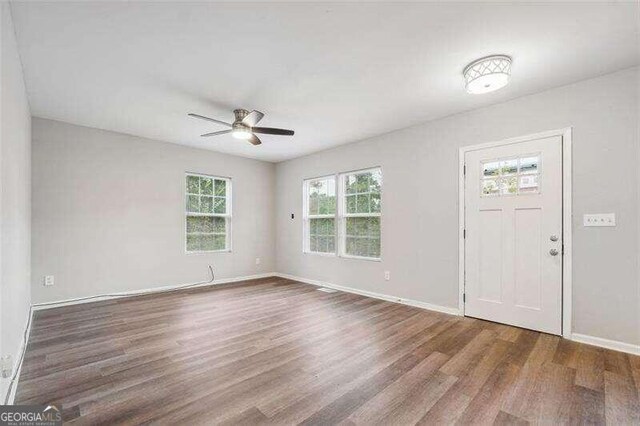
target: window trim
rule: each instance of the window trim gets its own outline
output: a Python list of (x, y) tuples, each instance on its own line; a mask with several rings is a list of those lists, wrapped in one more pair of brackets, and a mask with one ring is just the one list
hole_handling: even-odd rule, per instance
[[(183, 176), (185, 180), (183, 199), (184, 230), (183, 234), (184, 242), (184, 253), (187, 255), (199, 255), (215, 253), (232, 253), (232, 236), (233, 186), (231, 177), (218, 176), (186, 171)], [(222, 180), (226, 182), (226, 204), (227, 210), (226, 214), (204, 213), (191, 213), (187, 211), (186, 204), (189, 193), (186, 184), (186, 177), (191, 176), (210, 178), (216, 180)], [(226, 238), (226, 248), (219, 250), (205, 250), (189, 251), (187, 247), (187, 221), (189, 216), (210, 217), (221, 217), (225, 218), (227, 227)], [(215, 198), (215, 194), (212, 196)]]
[[(382, 246), (383, 216), (382, 207), (380, 213), (368, 213), (346, 214), (346, 205), (345, 180), (347, 175), (379, 171), (384, 182), (384, 174), (382, 166), (367, 167), (369, 168), (351, 170), (332, 174), (308, 178), (304, 178), (302, 183), (303, 185), (303, 215), (302, 250), (303, 254), (318, 255), (318, 256), (360, 260), (378, 262), (382, 261)], [(335, 183), (336, 203), (336, 213), (333, 215), (313, 215), (313, 218), (334, 218), (336, 227), (335, 238), (335, 252), (331, 253), (317, 252), (310, 251), (309, 246), (310, 240), (309, 236), (310, 226), (308, 210), (308, 195), (309, 183), (318, 180), (328, 179), (333, 178)], [(352, 255), (346, 254), (346, 219), (350, 217), (380, 217), (380, 257), (369, 257)], [(384, 183), (383, 184), (379, 195), (383, 200)]]

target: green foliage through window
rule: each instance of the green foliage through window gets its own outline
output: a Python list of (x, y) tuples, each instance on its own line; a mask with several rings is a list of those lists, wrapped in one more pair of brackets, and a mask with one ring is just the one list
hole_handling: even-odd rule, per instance
[(308, 195), (308, 213), (310, 216), (317, 215), (334, 215), (336, 211), (335, 178), (325, 178), (323, 179), (314, 180), (309, 182)]
[(230, 180), (196, 175), (186, 175), (186, 252), (222, 251), (229, 249), (228, 239), (230, 222), (228, 197)]
[(335, 218), (310, 218), (309, 223), (310, 251), (322, 253), (331, 253), (335, 252)]
[[(307, 182), (307, 215), (309, 219), (308, 242), (308, 251), (318, 253), (335, 253), (335, 221), (336, 207), (335, 178), (329, 177), (313, 180)], [(327, 218), (328, 215), (335, 216)]]
[(380, 258), (381, 252), (381, 242), (380, 222), (382, 178), (381, 170), (377, 169), (369, 171), (351, 173), (344, 177), (345, 193), (345, 228), (344, 253), (349, 256), (372, 258)]
[[(381, 235), (380, 231), (382, 176), (380, 168), (339, 175), (341, 184), (336, 195), (336, 177), (332, 176), (306, 181), (305, 239), (305, 249), (312, 253), (335, 253), (339, 250), (343, 255), (378, 259), (381, 255)], [(336, 246), (337, 236), (340, 235), (340, 244)], [(337, 232), (338, 223), (342, 228), (342, 232)]]

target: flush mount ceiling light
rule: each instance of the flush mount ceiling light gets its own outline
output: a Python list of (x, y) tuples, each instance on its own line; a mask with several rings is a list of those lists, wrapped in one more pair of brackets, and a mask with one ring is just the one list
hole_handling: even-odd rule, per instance
[(511, 72), (511, 57), (504, 55), (494, 55), (479, 59), (471, 63), (464, 69), (463, 73), (465, 80), (465, 86), (468, 93), (475, 94), (481, 94), (491, 92), (500, 89), (508, 84)]

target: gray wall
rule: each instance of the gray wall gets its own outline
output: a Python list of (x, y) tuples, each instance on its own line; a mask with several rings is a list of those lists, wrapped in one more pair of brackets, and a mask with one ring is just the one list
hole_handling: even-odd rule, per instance
[[(631, 343), (640, 343), (639, 308), (640, 298), (638, 256), (638, 194), (640, 181), (638, 177), (638, 67), (481, 109), (460, 114), (286, 162), (277, 164), (277, 244), (279, 272), (369, 291), (450, 307), (458, 306), (458, 147), (573, 126), (573, 233), (573, 332)], [(302, 226), (302, 179), (372, 166), (383, 166), (382, 262), (376, 262), (303, 254), (301, 250)], [(582, 228), (582, 214), (616, 212), (618, 226), (614, 228)], [(384, 270), (391, 271), (391, 281), (383, 281)], [(296, 220), (290, 220), (290, 213), (296, 213)]]
[[(31, 159), (30, 112), (22, 72), (22, 68), (16, 44), (8, 2), (2, 2), (0, 6), (1, 22), (1, 76), (0, 131), (0, 310), (0, 354), (13, 356), (14, 364), (17, 358), (25, 325), (28, 317), (30, 302), (30, 257), (31, 223), (30, 211), (31, 189), (30, 181)], [(3, 402), (9, 380), (0, 378), (0, 403)]]
[[(275, 271), (274, 197), (275, 165), (268, 163), (59, 122), (33, 118), (33, 231), (32, 286), (34, 303), (208, 280), (207, 264), (213, 264), (217, 278), (231, 278)], [(184, 175), (186, 171), (230, 177), (233, 183), (233, 253), (184, 254)], [(55, 286), (43, 286), (43, 275), (55, 275)], [(255, 257), (261, 257), (261, 264), (256, 266)]]

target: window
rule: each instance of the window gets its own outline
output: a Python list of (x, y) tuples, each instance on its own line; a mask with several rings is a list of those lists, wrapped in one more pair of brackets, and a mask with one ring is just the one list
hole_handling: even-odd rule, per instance
[(343, 189), (341, 198), (344, 204), (343, 225), (343, 254), (349, 256), (372, 258), (380, 258), (381, 247), (380, 242), (381, 190), (382, 184), (382, 175), (380, 169), (350, 173), (341, 175)]
[(336, 190), (335, 177), (327, 177), (310, 180), (305, 182), (306, 194), (307, 196), (305, 221), (306, 225), (305, 251), (311, 253), (335, 253), (336, 229)]
[(344, 173), (338, 175), (306, 180), (304, 184), (304, 240), (303, 251), (307, 253), (318, 253), (370, 259), (379, 259), (381, 255), (381, 234), (380, 230), (382, 175), (380, 168)]
[(231, 251), (230, 236), (231, 220), (231, 179), (191, 174), (186, 174), (186, 249), (187, 253), (202, 252)]
[(540, 155), (527, 155), (522, 157), (487, 161), (482, 163), (481, 190), (482, 197), (513, 195), (521, 195), (535, 193), (539, 193), (539, 175)]

